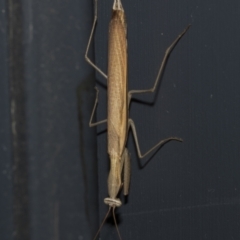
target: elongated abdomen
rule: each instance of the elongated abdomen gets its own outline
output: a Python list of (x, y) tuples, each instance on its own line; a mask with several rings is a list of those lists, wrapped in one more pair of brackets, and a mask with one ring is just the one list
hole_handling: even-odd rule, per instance
[(108, 126), (108, 151), (109, 155), (114, 157), (120, 160), (120, 158), (123, 152), (126, 140), (127, 126), (127, 60), (127, 49), (126, 28), (124, 14), (124, 12), (120, 10), (114, 10), (113, 13), (109, 28), (109, 38), (108, 61)]

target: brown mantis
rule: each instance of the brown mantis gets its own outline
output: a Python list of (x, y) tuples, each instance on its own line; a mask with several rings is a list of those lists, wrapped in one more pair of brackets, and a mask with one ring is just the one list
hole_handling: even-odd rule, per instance
[(114, 211), (116, 207), (120, 207), (122, 205), (121, 200), (117, 197), (123, 185), (123, 194), (128, 196), (130, 180), (130, 157), (126, 145), (129, 129), (131, 128), (135, 142), (139, 159), (143, 158), (151, 152), (171, 140), (182, 141), (182, 139), (175, 137), (170, 137), (159, 142), (144, 154), (141, 153), (138, 141), (136, 129), (133, 120), (128, 117), (131, 98), (133, 94), (146, 93), (154, 92), (161, 77), (168, 58), (171, 52), (177, 43), (187, 31), (189, 29), (190, 25), (180, 34), (168, 48), (166, 51), (163, 59), (153, 87), (145, 90), (134, 90), (128, 91), (127, 76), (127, 31), (125, 15), (121, 0), (114, 0), (112, 16), (109, 26), (108, 59), (108, 76), (89, 59), (88, 54), (89, 49), (93, 36), (97, 20), (97, 0), (95, 0), (95, 11), (94, 20), (85, 55), (86, 61), (98, 71), (103, 77), (107, 79), (108, 93), (108, 114), (107, 119), (94, 123), (92, 122), (98, 101), (98, 88), (95, 102), (89, 123), (90, 127), (96, 126), (103, 123), (107, 123), (108, 141), (108, 152), (110, 159), (110, 170), (108, 178), (108, 189), (109, 197), (104, 199), (104, 203), (109, 205), (109, 209), (94, 239), (96, 239), (107, 217), (112, 209), (113, 216), (119, 239), (121, 238), (117, 225)]

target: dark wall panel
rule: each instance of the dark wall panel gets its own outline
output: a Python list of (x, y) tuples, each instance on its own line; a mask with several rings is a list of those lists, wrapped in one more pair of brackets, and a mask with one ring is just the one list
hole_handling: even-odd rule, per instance
[(25, 50), (26, 88), (28, 100), (26, 104), (29, 145), (29, 179), (30, 213), (31, 239), (91, 239), (93, 230), (97, 222), (97, 183), (95, 179), (97, 175), (96, 158), (95, 130), (87, 127), (95, 95), (94, 88), (94, 71), (84, 62), (84, 52), (92, 21), (92, 2), (68, 1), (25, 1), (23, 7), (25, 14), (24, 30)]
[[(0, 239), (19, 239), (23, 240), (34, 239), (91, 239), (98, 224), (98, 206), (96, 146), (96, 130), (87, 127), (95, 97), (94, 87), (95, 83), (94, 71), (85, 63), (84, 54), (92, 23), (93, 4), (88, 1), (7, 1), (7, 19), (4, 18), (4, 5), (1, 9), (2, 16), (1, 61), (2, 72), (1, 91), (3, 99), (1, 103), (1, 147), (2, 154), (1, 169), (1, 175), (3, 187), (1, 191), (1, 207), (6, 218), (5, 222), (1, 226)], [(11, 189), (10, 196), (6, 196)], [(89, 54), (93, 57), (93, 51)]]
[(10, 117), (10, 107), (9, 78), (8, 65), (9, 61), (8, 56), (8, 20), (7, 7), (5, 1), (1, 1), (0, 4), (0, 94), (1, 98), (0, 105), (0, 206), (1, 210), (0, 227), (0, 238), (3, 239), (9, 240), (13, 239), (13, 198), (12, 190), (13, 186), (12, 169), (12, 160), (11, 127), (12, 127)]

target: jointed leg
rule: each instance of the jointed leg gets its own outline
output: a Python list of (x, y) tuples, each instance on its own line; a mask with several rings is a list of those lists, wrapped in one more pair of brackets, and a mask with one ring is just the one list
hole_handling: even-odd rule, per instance
[(143, 158), (151, 152), (157, 148), (158, 148), (163, 145), (169, 141), (174, 140), (182, 142), (183, 140), (179, 138), (175, 137), (170, 137), (166, 139), (162, 140), (154, 146), (144, 154), (141, 153), (138, 141), (135, 125), (132, 119), (129, 119), (128, 122), (130, 128), (131, 126), (133, 134), (137, 150), (138, 156), (139, 158)]
[(190, 24), (174, 41), (167, 49), (166, 51), (158, 73), (153, 87), (149, 89), (143, 90), (132, 90), (128, 92), (128, 102), (129, 104), (132, 96), (132, 94), (141, 93), (145, 93), (154, 92), (159, 81), (159, 80), (161, 77), (166, 64), (168, 58), (171, 52), (178, 42), (180, 40), (190, 27)]
[(92, 123), (92, 121), (96, 108), (98, 101), (98, 95), (99, 91), (97, 87), (95, 87), (97, 94), (96, 92), (96, 97), (95, 102), (92, 113), (90, 118), (89, 125), (91, 127), (93, 127), (103, 123), (107, 122), (107, 119), (94, 123)]
[(127, 148), (125, 148), (122, 158), (123, 164), (123, 193), (125, 196), (128, 195), (129, 191), (130, 179), (131, 175), (130, 174), (131, 169), (130, 162), (130, 155)]
[(85, 54), (85, 58), (88, 63), (93, 67), (103, 76), (107, 79), (107, 75), (99, 68), (92, 62), (88, 56), (88, 53), (89, 49), (93, 36), (94, 31), (96, 26), (97, 20), (97, 0), (95, 0), (94, 7), (94, 19), (92, 28), (88, 42)]

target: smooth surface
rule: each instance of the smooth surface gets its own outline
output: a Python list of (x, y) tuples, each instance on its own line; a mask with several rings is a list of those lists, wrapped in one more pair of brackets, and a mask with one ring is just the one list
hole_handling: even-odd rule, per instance
[(23, 8), (29, 10), (26, 16), (25, 35), (27, 48), (26, 57), (26, 76), (28, 96), (27, 109), (28, 125), (31, 130), (29, 137), (29, 151), (31, 214), (31, 239), (35, 240), (42, 239), (91, 239), (96, 228), (97, 214), (97, 178), (96, 158), (95, 129), (88, 129), (88, 123), (92, 108), (95, 95), (94, 86), (94, 71), (85, 63), (84, 56), (85, 49), (92, 22), (92, 4), (88, 1), (81, 2), (77, 1), (44, 1), (26, 1)]
[(0, 1), (0, 22), (1, 26), (0, 37), (0, 100), (1, 98), (0, 105), (0, 205), (1, 209), (0, 228), (0, 239), (13, 240), (13, 214), (12, 216), (13, 208), (13, 195), (12, 191), (13, 187), (12, 176), (12, 156), (11, 133), (10, 108), (10, 103), (9, 84), (8, 80), (9, 76), (8, 71), (8, 33), (7, 24), (8, 20), (7, 13), (7, 9), (5, 1)]
[[(119, 227), (123, 239), (182, 239), (186, 240), (195, 239), (238, 239), (240, 235), (240, 177), (239, 173), (240, 165), (239, 157), (240, 114), (239, 109), (240, 67), (240, 57), (239, 2), (213, 1), (123, 1), (122, 3), (126, 13), (128, 26), (129, 83), (129, 89), (142, 89), (152, 87), (165, 50), (182, 30), (190, 23), (192, 26), (186, 35), (180, 41), (170, 56), (161, 84), (155, 94), (142, 95), (135, 98), (139, 101), (145, 101), (150, 104), (142, 104), (136, 101), (131, 104), (130, 116), (135, 121), (141, 149), (145, 152), (161, 139), (171, 136), (176, 136), (184, 139), (184, 143), (172, 142), (168, 143), (155, 154), (142, 160), (143, 165), (149, 161), (145, 168), (140, 169), (135, 147), (131, 133), (128, 142), (128, 147), (131, 154), (132, 172), (130, 191), (127, 203), (118, 210)], [(99, 18), (95, 40), (96, 61), (98, 66), (106, 72), (107, 62), (107, 52), (108, 24), (111, 15), (112, 1), (99, 1)], [(98, 142), (100, 205), (100, 220), (105, 215), (107, 208), (102, 201), (107, 195), (107, 181), (109, 162), (106, 149), (106, 133), (98, 135)], [(104, 86), (100, 90), (99, 97), (98, 120), (106, 119), (106, 92)], [(101, 239), (118, 239), (115, 228), (109, 219), (101, 234)], [(107, 83), (99, 74), (98, 79), (101, 86)], [(105, 126), (100, 126), (97, 131), (101, 133)]]

